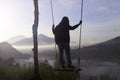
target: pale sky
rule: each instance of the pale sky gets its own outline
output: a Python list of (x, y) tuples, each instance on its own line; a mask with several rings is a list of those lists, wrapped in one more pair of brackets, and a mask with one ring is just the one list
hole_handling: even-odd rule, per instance
[[(83, 19), (82, 38), (82, 44), (93, 44), (95, 43), (104, 41), (115, 37), (120, 36), (120, 0), (84, 0), (84, 6)], [(33, 0), (0, 0), (0, 42), (8, 39), (11, 37), (13, 37), (19, 35), (23, 35), (28, 37), (32, 36), (32, 26), (34, 18), (33, 10), (34, 12)], [(55, 25), (57, 25), (61, 20), (63, 16), (68, 16), (70, 20), (70, 24), (73, 25), (78, 23), (80, 19), (81, 12), (81, 0), (53, 0), (54, 15), (55, 21)], [(52, 24), (51, 9), (50, 4), (50, 0), (39, 0), (39, 26), (38, 30), (39, 34), (41, 33), (51, 37), (53, 37), (53, 35), (51, 30)], [(71, 31), (71, 42), (78, 42), (79, 36), (79, 28), (75, 29), (77, 30)]]

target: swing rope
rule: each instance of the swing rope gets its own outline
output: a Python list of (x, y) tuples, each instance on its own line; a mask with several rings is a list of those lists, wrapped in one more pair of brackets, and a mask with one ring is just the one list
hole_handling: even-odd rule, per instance
[(54, 25), (54, 17), (53, 8), (53, 4), (52, 0), (50, 0), (51, 8), (51, 12), (53, 25)]
[[(80, 27), (79, 42), (79, 52), (78, 63), (80, 67), (80, 58), (81, 46), (81, 41), (82, 29), (82, 23)], [(54, 18), (53, 5), (52, 0), (50, 0), (51, 8), (52, 21), (52, 22), (54, 26)], [(81, 0), (81, 21), (83, 17), (83, 0)], [(57, 51), (56, 44), (55, 42), (55, 50), (57, 56)]]
[[(81, 42), (82, 30), (82, 23), (80, 27), (80, 28), (79, 41), (79, 52), (78, 63), (80, 67), (80, 62), (81, 58), (80, 60), (81, 47)], [(81, 2), (81, 21), (83, 17), (83, 0)]]
[[(55, 27), (54, 20), (54, 15), (53, 8), (53, 4), (52, 0), (50, 0), (51, 9), (52, 21), (52, 22)], [(56, 42), (55, 44), (55, 51), (57, 57), (57, 51)]]

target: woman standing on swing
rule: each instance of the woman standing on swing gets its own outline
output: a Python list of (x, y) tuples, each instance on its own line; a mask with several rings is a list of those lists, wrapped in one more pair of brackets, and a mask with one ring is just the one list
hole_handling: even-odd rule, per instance
[(82, 20), (79, 20), (81, 21), (77, 24), (73, 26), (70, 26), (68, 17), (64, 16), (59, 24), (58, 24), (55, 28), (53, 24), (52, 31), (55, 36), (55, 41), (58, 46), (59, 52), (59, 58), (61, 66), (61, 68), (65, 68), (64, 61), (64, 59), (63, 54), (65, 50), (67, 61), (67, 68), (75, 68), (72, 64), (70, 50), (70, 37), (69, 30), (73, 30), (77, 28), (82, 22)]

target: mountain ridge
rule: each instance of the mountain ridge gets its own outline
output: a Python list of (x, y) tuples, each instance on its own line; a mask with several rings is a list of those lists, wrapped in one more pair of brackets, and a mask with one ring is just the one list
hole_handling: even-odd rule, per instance
[(120, 36), (117, 37), (104, 42), (90, 46), (81, 48), (81, 51), (79, 55), (79, 53), (78, 49), (72, 51), (76, 54), (73, 54), (74, 57), (76, 57), (80, 55), (81, 57), (83, 59), (93, 60), (108, 61), (120, 62)]
[[(53, 44), (54, 43), (54, 39), (43, 34), (39, 34), (38, 37), (38, 45), (44, 45)], [(11, 45), (22, 46), (28, 46), (33, 45), (33, 38), (31, 36), (30, 38), (26, 38), (16, 42)]]
[(22, 35), (17, 35), (19, 36), (15, 36), (10, 38), (5, 42), (11, 43), (9, 44), (13, 44), (13, 43), (21, 40), (26, 38), (28, 38)]
[[(14, 58), (14, 59), (25, 59), (31, 57), (25, 54), (25, 55), (20, 52), (14, 48), (12, 47), (12, 45), (7, 42), (2, 42), (2, 43), (0, 43), (0, 57), (1, 59), (5, 59), (6, 60), (10, 58)], [(26, 55), (26, 56), (25, 55)]]

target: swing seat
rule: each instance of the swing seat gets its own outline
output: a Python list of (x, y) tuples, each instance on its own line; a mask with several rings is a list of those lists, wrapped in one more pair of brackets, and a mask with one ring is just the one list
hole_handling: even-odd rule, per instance
[(54, 69), (54, 71), (69, 71), (67, 72), (72, 71), (81, 71), (83, 69), (79, 68), (57, 68), (59, 69)]

